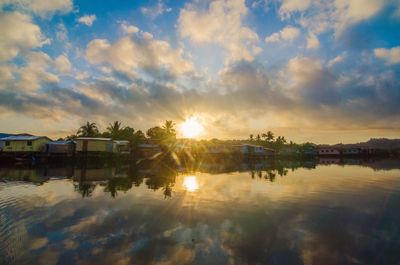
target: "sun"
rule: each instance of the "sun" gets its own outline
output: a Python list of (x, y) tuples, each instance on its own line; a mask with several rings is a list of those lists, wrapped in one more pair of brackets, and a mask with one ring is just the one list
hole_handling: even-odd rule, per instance
[(204, 131), (204, 127), (201, 124), (197, 119), (196, 117), (192, 117), (188, 119), (183, 123), (182, 123), (180, 127), (183, 137), (188, 138), (195, 138), (199, 136)]
[(183, 181), (183, 186), (186, 191), (190, 192), (194, 192), (198, 190), (199, 189), (199, 185), (196, 176), (186, 176)]

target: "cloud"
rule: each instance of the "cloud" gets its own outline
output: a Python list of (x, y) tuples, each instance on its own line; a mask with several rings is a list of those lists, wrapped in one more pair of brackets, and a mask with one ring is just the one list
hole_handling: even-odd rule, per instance
[(382, 59), (383, 60), (388, 64), (399, 64), (400, 62), (400, 46), (396, 46), (398, 47), (388, 48), (390, 49), (380, 48), (374, 49), (374, 55), (378, 58)]
[(30, 51), (20, 58), (22, 63), (18, 66), (13, 64), (5, 64), (0, 67), (0, 83), (2, 86), (0, 89), (14, 91), (29, 93), (37, 93), (39, 90), (48, 85), (56, 85), (60, 80), (58, 74), (66, 74), (70, 73), (72, 66), (67, 56), (65, 55), (61, 55), (54, 59), (53, 59), (46, 53), (38, 51)]
[(192, 43), (201, 44), (216, 44), (227, 50), (229, 54), (226, 59), (227, 63), (240, 60), (253, 61), (255, 56), (260, 50), (257, 45), (259, 39), (257, 33), (242, 24), (243, 20), (247, 14), (248, 10), (244, 0), (215, 0), (210, 3), (207, 9), (201, 7), (194, 4), (188, 4), (180, 11), (179, 24), (179, 31), (181, 36), (189, 39)]
[(57, 40), (61, 41), (64, 42), (62, 41), (67, 41), (68, 39), (68, 32), (66, 27), (63, 23), (59, 23), (56, 27), (57, 30), (56, 35)]
[(80, 23), (85, 25), (89, 27), (92, 26), (92, 25), (96, 19), (96, 15), (87, 15), (80, 17), (76, 20)]
[(136, 75), (139, 70), (165, 72), (174, 76), (191, 72), (193, 70), (193, 66), (191, 62), (183, 58), (183, 49), (173, 49), (168, 42), (160, 40), (154, 39), (150, 33), (144, 33), (140, 36), (125, 36), (119, 39), (114, 43), (110, 43), (104, 39), (97, 39), (93, 40), (87, 45), (86, 52), (86, 58), (93, 64), (106, 64), (112, 67), (116, 70), (127, 74), (132, 77)]
[(278, 32), (274, 33), (271, 35), (265, 38), (265, 42), (270, 43), (285, 41), (291, 41), (295, 39), (300, 35), (300, 30), (297, 28), (292, 26), (288, 26)]
[(16, 82), (16, 86), (20, 91), (24, 91), (33, 92), (39, 89), (46, 84), (57, 83), (59, 80), (58, 76), (48, 71), (54, 65), (52, 60), (46, 53), (42, 52), (30, 52), (26, 57), (26, 65), (20, 68), (17, 72), (19, 76), (19, 80)]
[(54, 60), (54, 65), (59, 72), (65, 74), (70, 72), (72, 68), (72, 66), (67, 56), (65, 55), (61, 55)]
[(298, 11), (305, 11), (310, 6), (311, 2), (311, 0), (283, 0), (281, 6), (279, 10), (280, 14), (283, 15), (293, 12)]
[(155, 6), (143, 7), (140, 9), (142, 13), (143, 14), (153, 19), (165, 13), (166, 12), (171, 12), (172, 10), (172, 8), (170, 8), (166, 7), (162, 0), (158, 0), (156, 5)]
[(139, 30), (136, 26), (132, 25), (130, 25), (126, 22), (125, 21), (121, 23), (121, 30), (126, 34), (131, 34), (139, 32)]
[(20, 0), (16, 1), (10, 0), (0, 0), (0, 8), (5, 5), (6, 6), (11, 6), (16, 9), (19, 10), (32, 12), (37, 15), (43, 18), (48, 18), (52, 17), (56, 13), (65, 14), (71, 12), (73, 8), (72, 0), (50, 0), (52, 1), (44, 0)]
[(45, 38), (40, 29), (37, 25), (33, 23), (31, 17), (27, 15), (17, 12), (0, 12), (0, 25), (2, 25), (0, 28), (0, 61), (7, 61), (12, 59), (21, 53), (24, 53), (28, 51), (33, 48), (37, 48), (49, 43), (49, 40)]
[(331, 67), (341, 62), (345, 59), (345, 57), (342, 53), (342, 55), (339, 55), (332, 59), (328, 61), (327, 66), (330, 67)]
[(304, 27), (317, 34), (321, 33), (328, 30), (332, 30), (335, 32), (335, 36), (338, 37), (350, 27), (353, 25), (369, 19), (375, 16), (386, 6), (393, 4), (392, 1), (374, 0), (356, 0), (352, 1), (342, 0), (336, 0), (332, 1), (328, 0), (324, 0), (320, 1), (307, 1), (310, 3), (306, 7), (301, 9), (296, 8), (284, 10), (286, 15), (282, 19), (287, 19), (291, 15), (295, 15), (294, 11), (301, 11), (300, 13), (298, 22)]
[(317, 49), (319, 47), (320, 43), (317, 37), (314, 33), (310, 32), (307, 37), (307, 49)]

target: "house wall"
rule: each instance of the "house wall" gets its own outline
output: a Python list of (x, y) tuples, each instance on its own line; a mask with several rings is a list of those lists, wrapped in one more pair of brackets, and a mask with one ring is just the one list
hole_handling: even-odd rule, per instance
[(357, 148), (352, 148), (348, 149), (345, 149), (343, 152), (344, 155), (352, 155), (361, 154), (361, 150)]
[(88, 152), (112, 152), (113, 150), (113, 144), (111, 140), (109, 141), (89, 140), (83, 140), (77, 139), (76, 142), (76, 151), (79, 152), (83, 152), (83, 145), (84, 141), (87, 141), (88, 142), (87, 149)]
[(130, 153), (130, 148), (129, 143), (124, 144), (126, 143), (120, 144), (122, 143), (116, 144), (118, 143), (113, 143), (113, 153)]
[(5, 141), (2, 141), (4, 146), (3, 147), (3, 151), (6, 152), (40, 152), (45, 151), (45, 145), (49, 140), (46, 138), (41, 138), (36, 140), (32, 140), (32, 146), (27, 146), (28, 141), (10, 141), (10, 145), (8, 146), (5, 145)]
[(49, 143), (47, 146), (47, 152), (50, 154), (73, 154), (74, 150), (74, 145), (73, 143), (59, 144), (53, 144)]
[(340, 150), (332, 148), (322, 148), (324, 149), (319, 149), (318, 152), (319, 155), (339, 155), (341, 154)]

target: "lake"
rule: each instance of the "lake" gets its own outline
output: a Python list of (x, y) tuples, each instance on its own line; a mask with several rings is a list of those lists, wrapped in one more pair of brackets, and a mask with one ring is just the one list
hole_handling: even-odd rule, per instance
[(96, 165), (40, 166), (0, 166), (0, 264), (342, 264), (400, 264), (400, 161), (391, 160), (363, 161), (359, 160), (339, 161), (329, 159), (318, 161), (274, 161), (244, 163), (224, 161), (205, 162), (195, 166), (183, 166), (173, 167), (159, 162), (144, 166), (121, 165), (101, 166)]

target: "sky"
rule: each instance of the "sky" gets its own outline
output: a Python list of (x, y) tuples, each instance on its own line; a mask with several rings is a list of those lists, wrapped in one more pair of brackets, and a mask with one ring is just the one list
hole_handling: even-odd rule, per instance
[(160, 125), (166, 120), (172, 120), (179, 124), (194, 117), (204, 128), (201, 138), (241, 139), (270, 130), (295, 142), (336, 143), (358, 142), (379, 137), (400, 138), (400, 2), (396, 0), (195, 0), (186, 1), (158, 0), (149, 1), (127, 0), (112, 1), (72, 0), (0, 0), (0, 132), (15, 133), (26, 132), (56, 138), (72, 134), (86, 121), (94, 121), (102, 131), (113, 121), (118, 120), (125, 125), (145, 131), (152, 126)]

